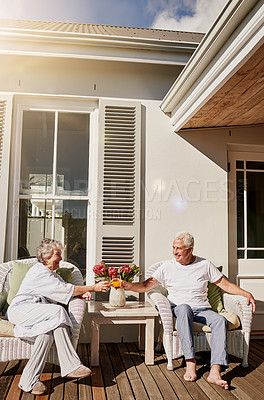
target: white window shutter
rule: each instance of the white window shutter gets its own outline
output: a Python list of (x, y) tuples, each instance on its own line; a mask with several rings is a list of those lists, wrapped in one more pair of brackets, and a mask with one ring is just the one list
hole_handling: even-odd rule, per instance
[(140, 239), (140, 165), (141, 159), (140, 154), (141, 150), (141, 106), (139, 102), (118, 102), (101, 100), (100, 104), (99, 117), (99, 163), (98, 170), (99, 178), (98, 182), (97, 225), (96, 255), (97, 261), (105, 261), (108, 265), (117, 267), (126, 264), (134, 263), (139, 265)]
[(4, 255), (6, 232), (7, 207), (8, 195), (8, 182), (9, 172), (10, 154), (11, 132), (11, 124), (12, 102), (12, 96), (5, 95), (0, 93), (0, 186), (1, 190), (0, 203), (0, 262), (4, 262)]

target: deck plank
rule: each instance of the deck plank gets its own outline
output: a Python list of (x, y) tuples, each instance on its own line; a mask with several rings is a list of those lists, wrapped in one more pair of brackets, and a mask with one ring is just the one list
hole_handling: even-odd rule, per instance
[(120, 397), (116, 380), (115, 373), (114, 373), (110, 358), (109, 357), (106, 344), (100, 344), (100, 359), (101, 367), (104, 379), (105, 388), (107, 400), (109, 398), (113, 398), (119, 399)]
[(230, 366), (231, 370), (227, 374), (232, 378), (232, 382), (231, 384), (232, 388), (232, 392), (235, 396), (241, 400), (247, 399), (250, 400), (250, 399), (255, 400), (259, 400), (263, 397), (263, 393), (261, 393), (245, 379), (245, 377), (246, 373), (243, 372), (241, 367), (237, 365), (237, 363), (230, 362)]
[[(222, 388), (216, 385), (211, 384), (207, 383), (212, 386), (215, 391), (220, 395), (222, 399), (227, 400), (235, 400), (238, 398), (232, 393), (232, 389), (230, 390), (225, 390)], [(203, 379), (207, 379), (207, 378), (209, 375), (209, 371), (206, 371), (203, 376)], [(226, 377), (224, 373), (223, 375), (223, 379), (226, 379)], [(228, 383), (230, 384), (229, 380), (227, 378)]]
[(19, 400), (20, 396), (22, 391), (21, 390), (18, 386), (23, 369), (27, 362), (27, 360), (21, 360), (23, 361), (19, 362), (19, 365), (11, 385), (9, 389), (9, 391), (6, 397), (6, 400)]
[(120, 355), (116, 344), (108, 344), (107, 346), (109, 355), (110, 357), (113, 368), (115, 374), (118, 387), (121, 399), (124, 400), (129, 400), (134, 399), (134, 395), (133, 393), (127, 376), (122, 362), (122, 359), (120, 359)]
[[(229, 356), (230, 368), (224, 375), (230, 384), (230, 390), (227, 391), (215, 385), (208, 383), (207, 379), (209, 372), (208, 359), (206, 355), (202, 355), (197, 364), (197, 372), (198, 378), (196, 382), (186, 382), (183, 377), (185, 372), (182, 358), (173, 361), (174, 371), (168, 371), (166, 355), (162, 353), (155, 353), (155, 365), (147, 366), (144, 361), (144, 352), (139, 350), (135, 343), (109, 343), (100, 345), (100, 366), (92, 368), (94, 376), (79, 380), (75, 379), (70, 380), (61, 378), (59, 367), (47, 363), (41, 377), (48, 387), (48, 394), (40, 396), (34, 396), (29, 393), (22, 392), (18, 387), (18, 383), (27, 360), (0, 363), (0, 400), (80, 400), (84, 399), (91, 400), (171, 400), (175, 399), (184, 400), (259, 400), (263, 398), (264, 388), (264, 340), (251, 340), (249, 356), (249, 365), (246, 369), (241, 367), (241, 361), (234, 356)], [(79, 344), (78, 352), (83, 363), (89, 366), (90, 344)]]
[(11, 384), (17, 371), (19, 365), (19, 361), (12, 361), (8, 363), (4, 365), (4, 367), (0, 377), (0, 392), (3, 400), (6, 397), (11, 386)]
[(264, 353), (263, 355), (263, 350), (264, 350), (262, 346), (257, 343), (252, 343), (250, 346), (250, 348), (251, 352), (259, 356), (263, 361)]
[[(173, 365), (175, 366), (175, 372), (181, 381), (182, 381), (190, 395), (192, 399), (197, 400), (208, 400), (208, 399), (207, 395), (203, 392), (197, 384), (197, 382), (188, 382), (184, 380), (185, 369), (182, 365), (182, 358), (173, 361)], [(198, 365), (197, 369), (198, 375), (199, 373), (199, 369), (202, 367)]]
[(63, 399), (64, 387), (64, 380), (61, 376), (60, 372), (60, 368), (58, 366), (54, 366), (52, 383), (51, 385), (51, 389), (50, 400), (54, 400)]
[(134, 343), (128, 343), (127, 346), (130, 356), (133, 361), (136, 368), (141, 378), (147, 393), (150, 396), (151, 393), (151, 400), (162, 400), (163, 398), (157, 386), (155, 381), (152, 376), (146, 365), (143, 361), (141, 356), (139, 353), (138, 349)]
[[(159, 367), (159, 363), (162, 362), (164, 363), (164, 359), (163, 359), (162, 355), (159, 355), (155, 357), (155, 364), (153, 365), (148, 366), (148, 368), (156, 383), (164, 399), (168, 399), (172, 400), (174, 399), (178, 399), (178, 397), (173, 389), (173, 387), (171, 386), (169, 381), (163, 373), (161, 368)], [(142, 354), (142, 358), (144, 357), (144, 353), (140, 353)]]
[[(92, 400), (92, 382), (91, 377), (87, 377), (82, 379), (78, 381), (78, 387), (79, 399)], [(88, 345), (79, 345), (78, 348), (78, 353), (82, 362), (85, 366), (89, 366), (89, 359), (88, 355), (89, 349)]]
[(134, 398), (137, 400), (148, 400), (148, 396), (146, 392), (145, 388), (136, 368), (131, 358), (128, 350), (126, 345), (122, 343), (118, 345), (118, 349), (124, 365), (126, 372), (127, 375), (134, 394)]
[(0, 375), (3, 373), (8, 363), (9, 362), (1, 362), (0, 365)]
[(93, 370), (94, 374), (92, 377), (92, 389), (93, 399), (96, 400), (106, 400), (105, 390), (102, 372), (100, 366), (98, 367), (93, 367)]
[(170, 384), (174, 390), (180, 400), (188, 400), (192, 399), (192, 398), (185, 386), (178, 376), (175, 371), (169, 371), (167, 368), (167, 359), (165, 355), (163, 354), (162, 356), (164, 360), (164, 362), (160, 364), (160, 368), (170, 383)]
[[(255, 368), (250, 365), (246, 368), (242, 368), (239, 364), (237, 367), (237, 370), (240, 376), (244, 377), (246, 381), (247, 381), (258, 390), (261, 392), (263, 389), (263, 381), (264, 365), (262, 365), (263, 371), (262, 373), (257, 369), (259, 365), (256, 362), (256, 368)], [(230, 361), (234, 359), (234, 357), (230, 357)]]

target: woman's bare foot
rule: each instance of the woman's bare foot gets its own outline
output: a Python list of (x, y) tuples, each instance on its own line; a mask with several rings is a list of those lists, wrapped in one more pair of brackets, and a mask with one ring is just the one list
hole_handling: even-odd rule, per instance
[(229, 388), (227, 381), (223, 380), (220, 374), (220, 365), (213, 365), (210, 370), (209, 377), (208, 375), (207, 381), (210, 383), (215, 384), (221, 387), (226, 390), (230, 389)]
[(196, 360), (194, 359), (190, 359), (186, 360), (186, 373), (184, 375), (184, 379), (187, 381), (192, 382), (196, 380), (197, 379), (196, 368)]

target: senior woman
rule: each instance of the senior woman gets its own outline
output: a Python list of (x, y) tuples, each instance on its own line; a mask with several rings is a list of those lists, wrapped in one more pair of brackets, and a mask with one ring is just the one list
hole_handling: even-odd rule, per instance
[(61, 305), (56, 303), (67, 305), (72, 296), (81, 296), (86, 299), (92, 298), (90, 292), (96, 292), (101, 291), (105, 292), (109, 290), (107, 283), (102, 282), (89, 286), (76, 286), (65, 282), (58, 274), (54, 273), (59, 267), (61, 259), (62, 244), (58, 241), (50, 239), (43, 239), (37, 250), (37, 258), (38, 262), (30, 268), (21, 284), (20, 288), (10, 305), (7, 312), (8, 319), (15, 325), (14, 332), (16, 337), (22, 338), (35, 341), (30, 359), (24, 369), (20, 379), (19, 386), (23, 391), (38, 395), (45, 393), (47, 388), (40, 380), (40, 376), (43, 370), (49, 350), (54, 341), (56, 346), (61, 370), (62, 377), (75, 378), (82, 378), (91, 375), (91, 370), (82, 364), (71, 342), (70, 337), (72, 330), (72, 324), (65, 308)]

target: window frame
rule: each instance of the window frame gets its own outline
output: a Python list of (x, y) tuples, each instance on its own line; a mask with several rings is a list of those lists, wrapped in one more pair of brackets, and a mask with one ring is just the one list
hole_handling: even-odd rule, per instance
[[(98, 150), (98, 101), (90, 100), (85, 99), (85, 106), (82, 99), (75, 99), (69, 103), (69, 99), (46, 99), (32, 98), (28, 101), (26, 97), (23, 98), (18, 98), (14, 108), (13, 127), (13, 139), (11, 150), (10, 180), (9, 193), (9, 207), (7, 241), (6, 254), (9, 259), (17, 259), (19, 224), (19, 204), (21, 199), (29, 199), (64, 200), (82, 200), (87, 201), (87, 218), (86, 257), (86, 280), (93, 281), (93, 276), (91, 276), (89, 265), (94, 265), (95, 261), (96, 219), (91, 216), (96, 215), (97, 197)], [(90, 132), (88, 176), (88, 195), (76, 195), (34, 194), (30, 195), (20, 194), (20, 185), (22, 133), (23, 111), (33, 111), (75, 113), (85, 113), (90, 115), (90, 124), (89, 128)]]
[[(254, 247), (248, 245), (248, 209), (247, 205), (248, 201), (248, 196), (247, 173), (249, 172), (260, 173), (264, 174), (264, 170), (260, 169), (247, 168), (247, 163), (248, 161), (246, 157), (238, 161), (243, 162), (243, 167), (235, 166), (236, 176), (236, 186), (237, 184), (237, 172), (243, 172), (243, 227), (244, 245), (239, 247), (237, 243), (237, 252), (243, 251), (244, 255), (245, 256), (237, 258), (247, 260), (253, 259), (250, 257), (248, 257), (248, 252), (253, 250), (262, 251), (264, 250), (264, 246)], [(264, 259), (261, 257), (255, 257), (255, 259)], [(237, 200), (238, 193), (236, 193), (236, 202)]]

